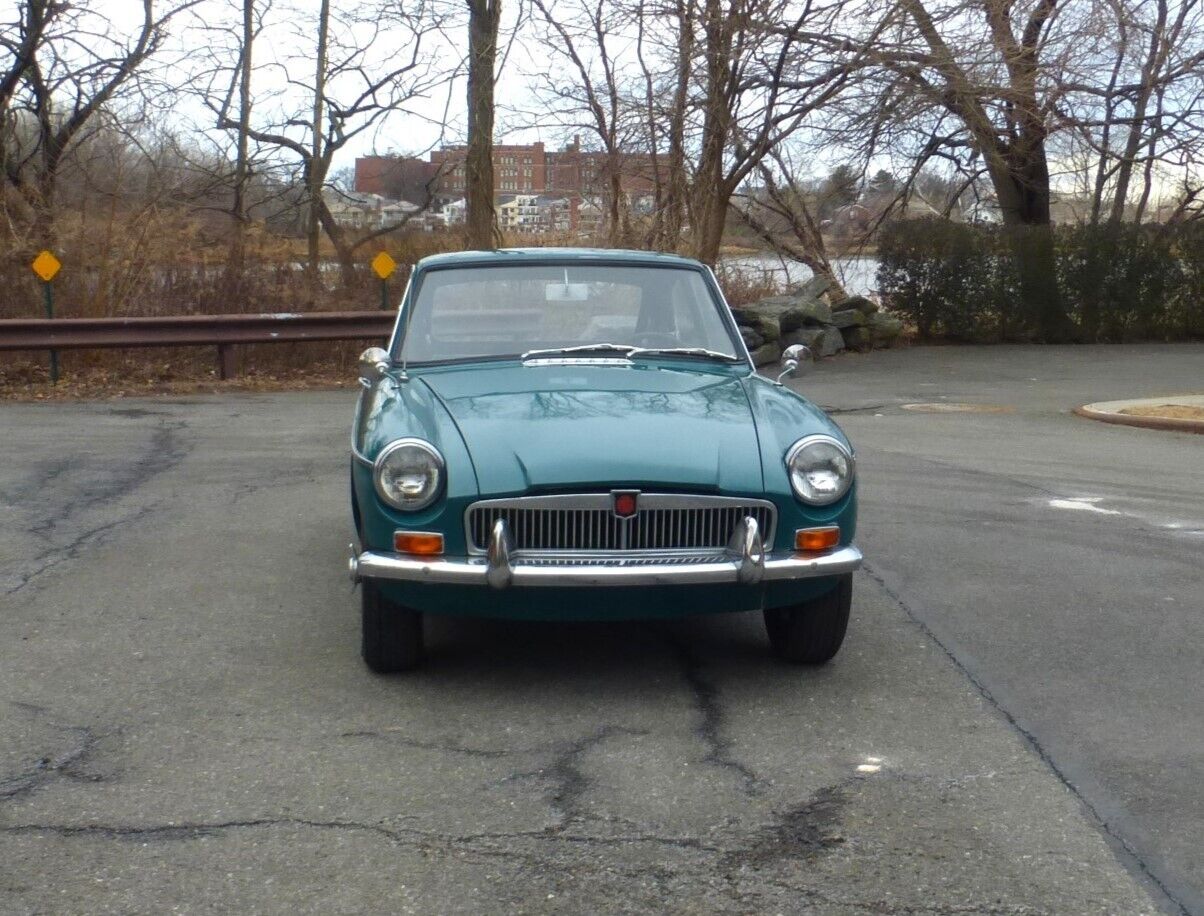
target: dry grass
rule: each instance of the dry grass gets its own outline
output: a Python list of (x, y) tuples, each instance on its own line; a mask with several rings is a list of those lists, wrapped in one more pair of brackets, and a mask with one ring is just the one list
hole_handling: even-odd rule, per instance
[[(177, 214), (149, 211), (137, 214), (69, 216), (59, 224), (59, 243), (53, 248), (65, 265), (54, 282), (56, 318), (332, 311), (375, 309), (380, 307), (380, 283), (365, 266), (379, 250), (387, 250), (400, 266), (389, 283), (390, 301), (399, 300), (413, 262), (429, 254), (458, 247), (457, 236), (420, 233), (365, 244), (359, 254), (364, 266), (353, 283), (345, 284), (325, 243), (322, 254), (331, 265), (315, 286), (303, 272), (304, 240), (277, 236), (257, 226), (249, 233), (244, 270), (238, 274), (227, 269), (228, 231)], [(368, 343), (351, 341), (237, 346), (235, 351), (240, 379), (226, 384), (216, 378), (216, 347), (75, 351), (61, 353), (62, 380), (57, 392), (49, 390), (46, 352), (0, 354), (0, 397), (115, 396), (215, 384), (225, 387), (308, 386), (353, 378), (357, 356)], [(0, 253), (0, 282), (7, 293), (0, 300), (0, 318), (44, 317), (43, 287), (29, 268), (34, 247), (11, 239)]]
[(734, 267), (721, 263), (715, 273), (729, 305), (737, 307), (783, 292), (780, 279), (773, 271), (746, 267)]
[[(356, 253), (361, 269), (352, 283), (344, 283), (328, 241), (323, 238), (323, 255), (328, 265), (316, 287), (303, 271), (305, 240), (279, 236), (257, 225), (248, 232), (245, 269), (237, 274), (228, 269), (229, 224), (168, 209), (150, 208), (135, 212), (103, 211), (69, 214), (60, 219), (55, 252), (65, 265), (54, 283), (56, 318), (331, 311), (377, 309), (381, 300), (380, 283), (366, 266), (379, 250), (386, 250), (400, 266), (389, 282), (390, 303), (399, 300), (412, 264), (427, 255), (462, 247), (458, 233), (417, 233), (386, 237), (366, 244)], [(51, 398), (219, 390), (338, 385), (354, 377), (357, 356), (369, 341), (235, 346), (238, 377), (225, 383), (216, 377), (216, 347), (63, 352), (60, 356), (61, 382), (54, 390), (49, 384), (46, 352), (6, 353), (0, 356), (0, 397)], [(28, 266), (38, 247), (0, 234), (0, 282), (6, 292), (0, 299), (0, 319), (44, 316), (43, 287)], [(721, 269), (720, 281), (731, 302), (738, 305), (779, 291), (769, 271)], [(568, 236), (507, 236), (506, 245), (540, 247), (589, 244), (593, 242)]]
[[(84, 361), (81, 353), (62, 354), (62, 370), (59, 383), (51, 386), (46, 356), (38, 361), (0, 367), (0, 400), (66, 400), (88, 398), (115, 398), (226, 392), (356, 388), (355, 357), (364, 345), (349, 343), (330, 344), (347, 350), (333, 359), (319, 352), (305, 354), (284, 369), (254, 365), (252, 354), (245, 354), (243, 371), (230, 380), (221, 380), (215, 370), (212, 348), (158, 348), (139, 351), (109, 351), (100, 359)], [(280, 344), (277, 349), (292, 350), (298, 346), (318, 351), (322, 344)]]
[(1121, 409), (1119, 413), (1133, 416), (1196, 420), (1204, 420), (1204, 407), (1178, 404), (1165, 404), (1163, 405), (1132, 407)]

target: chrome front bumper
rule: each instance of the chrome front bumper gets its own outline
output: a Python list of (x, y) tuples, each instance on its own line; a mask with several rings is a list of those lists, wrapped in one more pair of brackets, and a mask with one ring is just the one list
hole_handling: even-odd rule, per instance
[(727, 551), (708, 555), (655, 553), (534, 555), (511, 554), (503, 521), (493, 529), (486, 556), (427, 559), (385, 552), (361, 551), (352, 543), (349, 570), (353, 582), (364, 578), (422, 583), (506, 587), (697, 585), (732, 583), (754, 585), (762, 582), (834, 576), (852, 572), (862, 565), (862, 552), (852, 544), (826, 553), (764, 552), (755, 520), (748, 516), (737, 527)]

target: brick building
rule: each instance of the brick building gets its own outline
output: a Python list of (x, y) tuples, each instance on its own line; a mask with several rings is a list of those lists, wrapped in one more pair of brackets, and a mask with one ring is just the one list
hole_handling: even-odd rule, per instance
[[(605, 153), (583, 150), (577, 137), (559, 151), (548, 151), (542, 142), (525, 145), (496, 144), (492, 150), (496, 196), (522, 194), (588, 198), (604, 196), (610, 191)], [(427, 161), (411, 157), (363, 157), (356, 160), (356, 191), (416, 201), (413, 191), (436, 179), (437, 195), (445, 199), (463, 196), (466, 189), (465, 146), (450, 146), (431, 152)], [(622, 182), (625, 193), (631, 196), (650, 194), (653, 188), (649, 158), (641, 153), (624, 156)], [(389, 193), (397, 189), (409, 193)]]
[(357, 158), (355, 165), (355, 191), (362, 194), (373, 194), (395, 200), (404, 200), (420, 205), (426, 204), (429, 189), (437, 195), (440, 191), (438, 176), (438, 167), (435, 163), (412, 157), (392, 156), (369, 156)]

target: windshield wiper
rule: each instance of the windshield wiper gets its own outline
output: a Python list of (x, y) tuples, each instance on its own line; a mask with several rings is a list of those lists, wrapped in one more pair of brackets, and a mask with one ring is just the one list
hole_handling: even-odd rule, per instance
[(519, 359), (525, 360), (542, 356), (549, 356), (591, 352), (617, 352), (627, 356), (642, 349), (636, 346), (611, 343), (597, 343), (567, 347), (543, 349), (534, 349), (523, 353)]
[(540, 357), (595, 352), (611, 352), (620, 353), (627, 358), (658, 355), (696, 357), (721, 360), (727, 362), (739, 362), (741, 357), (700, 347), (672, 347), (650, 348), (612, 343), (597, 343), (567, 347), (529, 350), (521, 355), (522, 360)]
[(728, 362), (736, 362), (741, 361), (739, 357), (729, 354), (700, 347), (665, 347), (663, 348), (634, 348), (627, 354), (628, 358), (661, 355), (699, 357), (722, 360)]

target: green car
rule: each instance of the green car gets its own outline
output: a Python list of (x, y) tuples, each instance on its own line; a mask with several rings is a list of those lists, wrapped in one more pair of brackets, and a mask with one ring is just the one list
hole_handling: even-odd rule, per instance
[[(772, 651), (791, 662), (818, 664), (833, 658), (843, 640), (849, 616), (852, 574), (863, 558), (853, 541), (856, 521), (855, 453), (841, 429), (817, 407), (777, 382), (759, 376), (711, 271), (694, 260), (652, 253), (568, 248), (456, 253), (425, 258), (413, 271), (388, 349), (372, 348), (360, 357), (361, 393), (352, 438), (351, 489), (355, 542), (351, 546), (350, 576), (362, 586), (362, 652), (367, 665), (377, 673), (411, 669), (423, 659), (423, 615), (440, 614), (551, 620), (623, 620), (762, 610)], [(810, 354), (796, 346), (784, 353), (782, 377), (795, 374)]]

